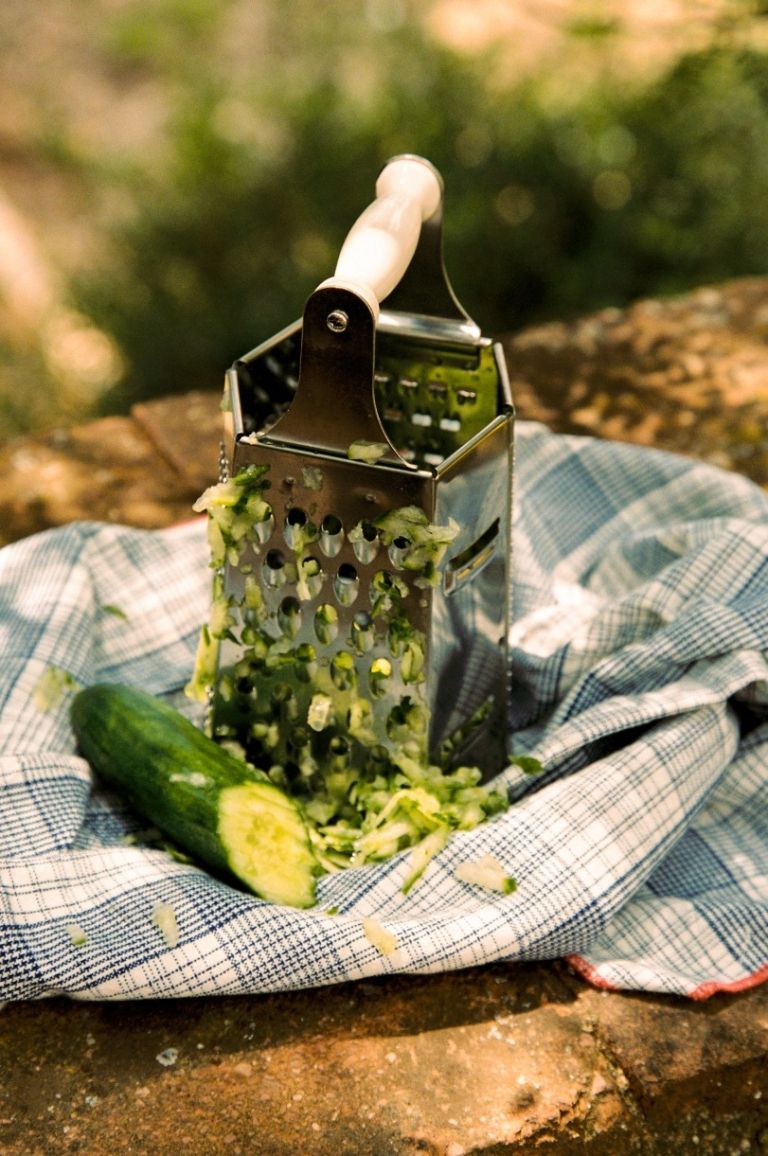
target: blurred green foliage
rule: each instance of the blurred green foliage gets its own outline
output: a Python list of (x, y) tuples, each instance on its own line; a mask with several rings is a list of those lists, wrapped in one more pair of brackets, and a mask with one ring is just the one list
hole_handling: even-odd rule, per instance
[[(116, 339), (128, 366), (123, 380), (103, 400), (104, 409), (123, 409), (138, 398), (217, 385), (227, 364), (299, 315), (308, 292), (331, 272), (346, 230), (371, 197), (378, 169), (391, 154), (414, 151), (430, 158), (445, 176), (446, 261), (457, 295), (486, 332), (507, 333), (539, 319), (567, 316), (768, 268), (768, 62), (764, 54), (723, 36), (712, 48), (684, 56), (652, 84), (623, 84), (604, 73), (566, 99), (548, 99), (541, 74), (499, 84), (496, 53), (458, 54), (435, 42), (415, 22), (396, 20), (397, 5), (369, 5), (382, 27), (363, 36), (360, 19), (344, 21), (345, 2), (329, 23), (321, 5), (297, 2), (288, 21), (279, 5), (266, 5), (262, 33), (272, 49), (245, 67), (206, 49), (216, 40), (225, 6), (206, 0), (158, 0), (150, 17), (135, 5), (104, 34), (116, 66), (164, 76), (173, 93), (163, 166), (150, 169), (138, 161), (92, 174), (127, 194), (136, 209), (114, 235), (110, 259), (75, 285), (76, 304)], [(573, 28), (573, 37), (609, 43), (615, 26), (602, 20)]]

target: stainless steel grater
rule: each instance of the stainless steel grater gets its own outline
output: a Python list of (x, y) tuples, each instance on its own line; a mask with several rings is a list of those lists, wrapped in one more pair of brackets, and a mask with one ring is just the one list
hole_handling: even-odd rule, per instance
[(242, 511), (219, 575), (220, 602), (226, 606), (211, 705), (211, 729), (218, 738), (237, 742), (252, 761), (305, 769), (320, 761), (373, 766), (403, 745), (445, 768), (472, 762), (489, 775), (506, 764), (514, 411), (501, 347), (484, 336), (456, 300), (445, 273), (442, 255), (442, 180), (428, 161), (406, 155), (389, 162), (378, 179), (376, 199), (356, 222), (342, 249), (335, 275), (310, 295), (302, 318), (236, 362), (226, 375), (225, 393), (227, 440), (222, 476), (242, 481)]

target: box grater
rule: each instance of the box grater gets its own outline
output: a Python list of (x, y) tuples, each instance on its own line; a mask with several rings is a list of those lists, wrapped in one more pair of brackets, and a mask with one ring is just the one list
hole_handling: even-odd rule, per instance
[(442, 252), (442, 180), (428, 161), (405, 155), (386, 164), (376, 185), (376, 198), (353, 227), (341, 251), (335, 275), (310, 295), (302, 318), (237, 361), (226, 374), (222, 479), (242, 482), (235, 532), (230, 521), (225, 560), (217, 576), (218, 602), (227, 609), (216, 633), (220, 640), (209, 721), (216, 738), (238, 743), (258, 766), (280, 764), (294, 774), (320, 764), (377, 766), (398, 746), (444, 767), (472, 763), (489, 775), (507, 763), (508, 631), (510, 617), (513, 408), (501, 347), (485, 337), (459, 304), (445, 275)]

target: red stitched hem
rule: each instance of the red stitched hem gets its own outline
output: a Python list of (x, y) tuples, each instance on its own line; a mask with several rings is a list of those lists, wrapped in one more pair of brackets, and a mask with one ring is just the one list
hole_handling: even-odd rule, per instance
[(595, 987), (606, 990), (615, 991), (621, 990), (614, 985), (599, 974), (597, 968), (579, 955), (572, 954), (565, 957), (565, 961), (571, 966), (584, 978)]
[[(768, 963), (754, 973), (739, 980), (731, 982), (706, 981), (684, 995), (688, 998), (698, 1001), (706, 1000), (716, 993), (737, 993), (750, 989), (768, 981)], [(570, 955), (565, 957), (566, 962), (591, 984), (599, 989), (614, 991), (622, 990), (605, 979), (594, 965), (577, 955)]]
[(717, 992), (736, 993), (752, 988), (768, 980), (768, 963), (751, 975), (730, 983), (719, 983), (715, 981), (710, 981), (702, 984), (689, 993), (690, 998), (697, 1000), (704, 1000)]

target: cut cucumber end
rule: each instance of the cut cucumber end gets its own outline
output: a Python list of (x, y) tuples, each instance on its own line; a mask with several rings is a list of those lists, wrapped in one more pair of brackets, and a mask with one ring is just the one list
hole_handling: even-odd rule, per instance
[(218, 807), (218, 837), (227, 855), (231, 871), (257, 895), (270, 902), (297, 907), (314, 906), (318, 864), (311, 847), (307, 827), (298, 808), (277, 789), (268, 784), (247, 782), (226, 788), (220, 793)]

